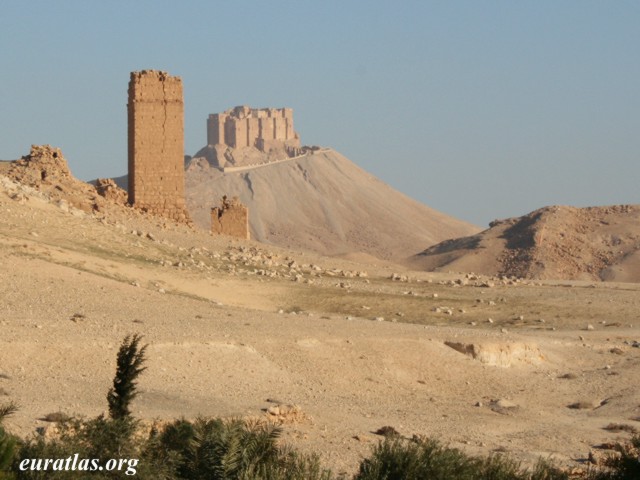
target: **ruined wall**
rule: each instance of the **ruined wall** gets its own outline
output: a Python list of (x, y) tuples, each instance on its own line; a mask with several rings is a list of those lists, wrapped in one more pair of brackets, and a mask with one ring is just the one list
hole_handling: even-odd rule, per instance
[(176, 220), (187, 220), (184, 192), (184, 136), (183, 129), (184, 117), (182, 80), (178, 77), (169, 76), (166, 72), (150, 70), (131, 73), (128, 95), (128, 138), (129, 144), (128, 193), (129, 203), (138, 208)]
[(256, 147), (264, 152), (273, 147), (300, 147), (299, 137), (294, 129), (293, 120), (293, 110), (289, 108), (279, 108), (252, 109), (247, 106), (239, 106), (221, 113), (209, 115), (207, 122), (207, 139), (209, 145), (225, 145), (232, 148)]
[(225, 134), (225, 126), (226, 114), (223, 113), (219, 114), (213, 114), (209, 116), (207, 124), (207, 137), (209, 145), (224, 144)]
[(239, 238), (246, 239), (250, 239), (249, 224), (249, 215), (248, 208), (240, 203), (239, 199), (235, 197), (230, 201), (224, 196), (220, 207), (215, 207), (211, 209), (211, 215), (212, 225), (211, 230), (213, 234), (218, 234), (227, 235)]

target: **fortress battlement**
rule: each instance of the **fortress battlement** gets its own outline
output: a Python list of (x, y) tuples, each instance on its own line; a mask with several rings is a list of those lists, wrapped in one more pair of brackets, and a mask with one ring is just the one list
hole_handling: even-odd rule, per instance
[(221, 113), (209, 115), (207, 122), (207, 140), (209, 145), (223, 145), (236, 149), (250, 147), (254, 147), (263, 152), (276, 148), (296, 148), (300, 146), (299, 135), (294, 131), (293, 118), (293, 110), (289, 108), (273, 108), (253, 109), (247, 106), (238, 106)]

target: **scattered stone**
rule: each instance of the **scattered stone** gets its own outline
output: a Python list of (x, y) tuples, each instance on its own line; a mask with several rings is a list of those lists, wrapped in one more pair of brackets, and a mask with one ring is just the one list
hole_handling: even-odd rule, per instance
[(383, 436), (388, 437), (393, 437), (401, 435), (399, 433), (394, 427), (390, 426), (384, 426), (373, 432), (374, 434)]
[(603, 402), (592, 400), (584, 400), (576, 402), (570, 404), (566, 407), (572, 409), (585, 410), (592, 410), (597, 408), (601, 406)]
[(86, 318), (86, 317), (84, 314), (80, 313), (74, 313), (70, 318), (70, 320), (77, 323), (80, 320), (82, 320)]
[(594, 326), (592, 324), (588, 324), (585, 328), (585, 330), (590, 331), (594, 330)]
[(103, 197), (116, 203), (121, 205), (125, 205), (128, 200), (128, 194), (125, 190), (118, 187), (114, 180), (110, 179), (98, 178), (95, 183), (95, 188), (98, 194)]
[(264, 410), (269, 420), (280, 424), (289, 423), (297, 423), (311, 419), (302, 411), (301, 406), (289, 404), (277, 404), (269, 407)]
[(393, 273), (389, 278), (393, 281), (408, 282), (408, 278), (406, 275), (402, 275), (397, 273)]
[(519, 406), (513, 402), (505, 399), (492, 400), (489, 405), (491, 410), (497, 413), (504, 415), (510, 415), (518, 410)]

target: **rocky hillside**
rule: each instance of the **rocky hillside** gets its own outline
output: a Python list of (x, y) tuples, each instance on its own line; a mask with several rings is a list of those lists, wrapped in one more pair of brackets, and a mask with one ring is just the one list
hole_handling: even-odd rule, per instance
[(488, 229), (475, 235), (446, 241), (433, 246), (409, 259), (409, 265), (423, 269), (437, 271), (448, 270), (473, 272), (491, 275), (497, 274), (536, 279), (597, 280), (629, 282), (640, 282), (640, 205), (622, 205), (618, 206), (579, 208), (558, 206), (542, 208), (522, 217), (493, 222)]
[(210, 228), (210, 209), (218, 204), (222, 195), (236, 196), (249, 207), (251, 236), (258, 241), (290, 248), (310, 250), (326, 255), (344, 255), (361, 259), (368, 255), (381, 259), (397, 261), (421, 250), (425, 246), (447, 239), (478, 232), (477, 227), (443, 214), (415, 201), (387, 185), (333, 150), (323, 149), (294, 159), (250, 168), (223, 172), (210, 166), (205, 159), (195, 159), (187, 169), (186, 180), (187, 204), (194, 222), (204, 228)]
[(47, 145), (32, 145), (30, 153), (17, 160), (0, 162), (0, 175), (6, 176), (4, 183), (8, 180), (16, 182), (20, 185), (21, 189), (16, 189), (15, 184), (10, 188), (13, 196), (19, 199), (36, 191), (38, 196), (45, 197), (59, 206), (66, 209), (71, 208), (89, 213), (104, 210), (107, 205), (115, 205), (124, 206), (126, 202), (126, 192), (117, 186), (111, 179), (99, 179), (92, 185), (79, 180), (73, 176), (60, 149)]

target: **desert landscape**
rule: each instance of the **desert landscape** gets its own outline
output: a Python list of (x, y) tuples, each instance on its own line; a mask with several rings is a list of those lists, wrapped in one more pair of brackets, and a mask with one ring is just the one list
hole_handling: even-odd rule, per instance
[[(180, 150), (151, 155), (129, 167), (129, 195), (112, 180), (99, 180), (93, 185), (75, 179), (60, 149), (48, 146), (35, 146), (21, 159), (0, 164), (1, 317), (0, 322), (0, 400), (19, 403), (19, 410), (5, 421), (6, 428), (22, 436), (52, 432), (51, 414), (95, 416), (106, 411), (105, 395), (114, 371), (114, 360), (123, 336), (140, 333), (148, 344), (148, 369), (141, 377), (133, 414), (147, 422), (206, 416), (261, 419), (283, 426), (284, 441), (305, 452), (320, 453), (323, 465), (349, 476), (380, 438), (377, 432), (389, 428), (408, 438), (417, 435), (432, 437), (474, 455), (504, 453), (531, 466), (538, 458), (550, 459), (569, 471), (580, 472), (640, 428), (640, 405), (636, 391), (640, 378), (640, 310), (638, 206), (590, 208), (548, 207), (522, 218), (495, 222), (485, 231), (435, 211), (400, 194), (329, 148), (310, 148), (285, 158), (223, 168), (202, 157), (191, 158), (183, 170)], [(210, 233), (209, 211), (224, 193), (249, 207), (248, 239)], [(162, 155), (179, 156), (180, 168), (162, 181), (157, 169), (144, 167), (162, 160)], [(258, 158), (261, 149), (242, 153), (227, 146), (227, 158)], [(176, 197), (170, 182), (186, 182), (184, 197)], [(147, 178), (166, 184), (149, 191)]]
[(636, 2), (563, 1), (273, 2), (42, 1), (2, 2), (0, 106), (0, 480), (108, 480), (133, 477), (148, 480), (640, 480), (640, 88), (640, 5)]

